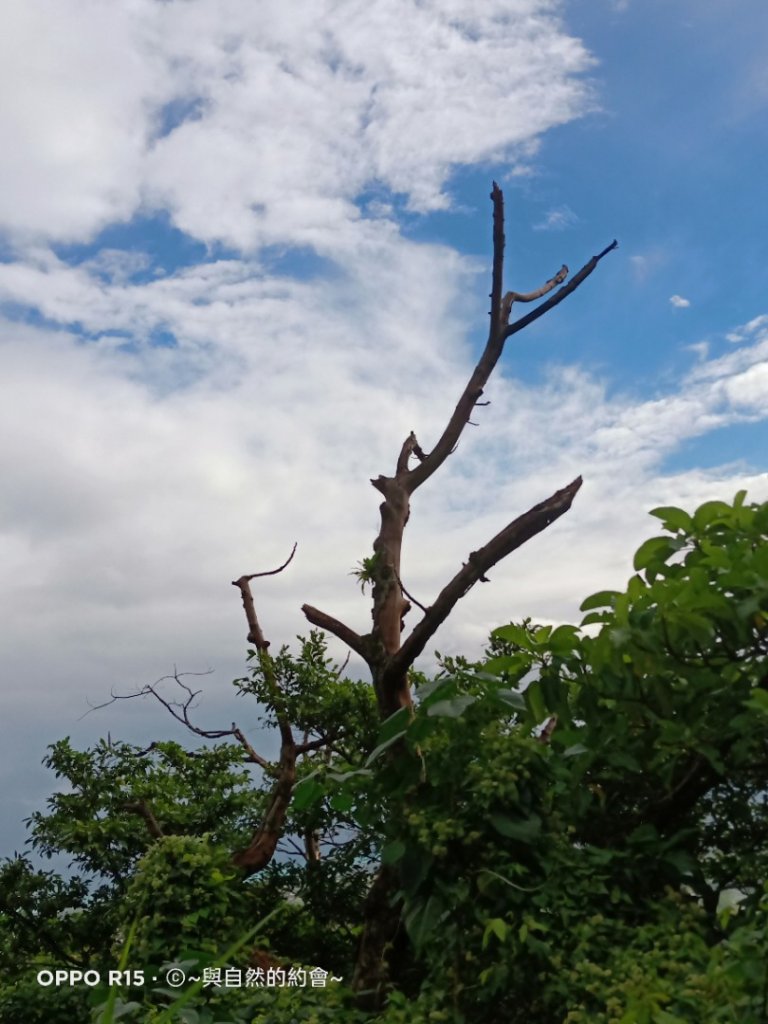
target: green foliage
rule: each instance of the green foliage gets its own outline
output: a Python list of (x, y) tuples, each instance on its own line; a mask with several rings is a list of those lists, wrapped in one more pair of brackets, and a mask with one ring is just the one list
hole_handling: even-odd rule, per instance
[(244, 927), (249, 918), (249, 895), (239, 884), (239, 872), (233, 867), (229, 851), (225, 847), (211, 844), (210, 837), (168, 836), (157, 841), (140, 861), (120, 905), (120, 918), (123, 928), (132, 921), (138, 922), (132, 952), (142, 964), (154, 967), (192, 952), (215, 953), (231, 936)]
[(327, 655), (325, 638), (317, 631), (312, 631), (309, 638), (299, 638), (299, 655), (292, 655), (287, 646), (282, 647), (279, 653), (270, 659), (270, 673), (265, 672), (265, 665), (256, 651), (249, 651), (250, 675), (234, 682), (240, 693), (255, 696), (264, 710), (260, 721), (275, 729), (279, 715), (284, 716), (297, 730), (316, 737), (345, 735), (344, 749), (348, 750), (351, 758), (357, 758), (372, 745), (378, 726), (376, 703), (370, 686), (360, 681), (347, 679)]
[[(443, 677), (419, 688), (419, 712), (397, 737), (410, 754), (380, 776), (381, 800), (389, 812), (385, 860), (398, 869), (405, 927), (421, 968), (420, 999), (443, 1019), (671, 1024), (678, 1021), (762, 1020), (766, 973), (762, 894), (768, 849), (765, 718), (768, 687), (768, 506), (746, 505), (740, 495), (732, 506), (709, 502), (690, 517), (678, 509), (655, 510), (670, 534), (641, 546), (627, 590), (602, 592), (584, 601), (584, 627), (513, 625), (496, 630), (485, 663), (473, 666), (461, 661), (447, 663)], [(743, 897), (738, 914), (730, 923), (716, 914), (720, 895), (735, 888)]]
[(712, 946), (706, 914), (698, 903), (669, 889), (665, 897), (656, 902), (654, 916), (634, 927), (617, 918), (607, 919), (599, 914), (585, 920), (577, 930), (579, 940), (570, 966), (565, 965), (560, 985), (572, 1006), (564, 1024), (677, 1024), (695, 1021), (705, 1024), (752, 1024), (765, 1019), (763, 1008), (767, 947), (763, 909), (748, 925), (741, 926)]
[(128, 744), (101, 741), (90, 751), (75, 751), (66, 738), (52, 745), (44, 763), (63, 782), (63, 789), (49, 799), (47, 813), (36, 812), (29, 819), (32, 849), (46, 856), (65, 853), (80, 870), (109, 878), (119, 887), (131, 876), (138, 860), (154, 841), (138, 808), (149, 807), (165, 834), (209, 835), (224, 845), (234, 844), (247, 835), (247, 822), (260, 812), (264, 795), (253, 789), (251, 773), (242, 765), (242, 749), (229, 743), (190, 753), (174, 742), (156, 743), (146, 752)]
[(360, 584), (361, 592), (365, 593), (365, 589), (368, 585), (373, 586), (377, 580), (377, 575), (380, 569), (380, 558), (378, 552), (373, 555), (363, 558), (349, 574), (354, 576)]
[[(756, 1024), (767, 1019), (768, 880), (768, 505), (748, 504), (741, 493), (732, 504), (709, 501), (691, 514), (669, 507), (653, 510), (664, 532), (641, 545), (626, 589), (599, 592), (585, 599), (581, 625), (510, 624), (495, 630), (481, 663), (446, 658), (436, 679), (417, 678), (415, 713), (403, 709), (381, 724), (369, 686), (343, 679), (314, 633), (293, 658), (286, 648), (268, 663), (256, 653), (238, 691), (258, 698), (268, 727), (287, 719), (316, 745), (302, 758), (284, 832), (300, 844), (309, 836), (325, 844), (320, 861), (280, 858), (247, 882), (231, 866), (231, 852), (246, 840), (265, 808), (274, 773), (253, 779), (233, 746), (188, 754), (169, 743), (148, 752), (105, 744), (82, 754), (64, 741), (53, 748), (48, 762), (66, 784), (31, 821), (32, 846), (42, 854), (67, 853), (78, 870), (71, 878), (37, 870), (22, 857), (0, 869), (0, 944), (23, 968), (0, 989), (0, 1022), (89, 1019), (78, 992), (62, 992), (60, 1007), (29, 983), (36, 966), (70, 962), (112, 966), (134, 920), (134, 948), (149, 964), (179, 956), (213, 964), (252, 923), (276, 910), (258, 944), (291, 965), (318, 963), (345, 980), (326, 990), (277, 989), (213, 995), (200, 992), (172, 1010), (168, 992), (131, 992), (114, 1008), (128, 1020), (281, 1024), (343, 1020), (355, 1024), (478, 1024), (501, 1020), (516, 1024)], [(371, 875), (379, 861), (394, 875), (401, 927), (387, 953), (392, 987), (384, 1009), (364, 1012), (348, 992)], [(134, 806), (143, 801), (163, 827), (158, 840)]]

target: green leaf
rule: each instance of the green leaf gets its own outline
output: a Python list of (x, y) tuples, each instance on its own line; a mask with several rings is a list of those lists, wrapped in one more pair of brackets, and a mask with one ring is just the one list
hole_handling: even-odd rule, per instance
[(453, 698), (438, 701), (428, 707), (427, 712), (427, 716), (432, 717), (443, 717), (456, 718), (460, 717), (469, 706), (476, 702), (477, 697), (473, 695), (460, 695)]
[(410, 720), (411, 714), (411, 710), (408, 706), (400, 708), (390, 716), (381, 724), (377, 738), (378, 744), (382, 744), (394, 736), (400, 736), (406, 730)]
[(404, 729), (396, 733), (384, 742), (379, 744), (371, 753), (365, 761), (365, 768), (369, 767), (374, 762), (389, 748), (404, 737), (406, 733)]
[(673, 850), (663, 853), (662, 860), (674, 867), (682, 876), (689, 876), (694, 873), (696, 866), (696, 862), (690, 853), (684, 850)]
[(389, 865), (394, 864), (402, 858), (406, 850), (406, 846), (405, 842), (399, 839), (395, 839), (383, 847), (381, 855), (382, 864)]
[(586, 598), (580, 606), (580, 611), (586, 611), (597, 608), (612, 607), (620, 592), (615, 590), (604, 590), (595, 593)]
[(704, 503), (695, 510), (693, 517), (693, 523), (698, 530), (703, 529), (715, 522), (723, 520), (727, 521), (733, 518), (733, 510), (727, 503), (717, 500), (713, 500)]
[(632, 844), (643, 845), (658, 842), (659, 838), (657, 829), (651, 823), (645, 823), (634, 829), (628, 838), (628, 843)]
[(633, 565), (635, 570), (641, 570), (660, 563), (664, 563), (679, 547), (672, 538), (665, 536), (657, 536), (648, 539), (638, 548), (634, 556)]
[(412, 844), (407, 847), (399, 862), (399, 874), (401, 885), (405, 892), (410, 895), (415, 894), (429, 875), (434, 863), (434, 859), (431, 854)]
[[(119, 958), (117, 967), (121, 971), (125, 970), (129, 959), (139, 921), (137, 917), (131, 924)], [(100, 1018), (100, 1024), (111, 1024), (116, 1018), (116, 1014), (121, 1012), (115, 1010), (119, 989), (115, 986), (111, 986), (108, 995), (103, 1014)]]
[(529, 651), (532, 647), (532, 639), (528, 630), (526, 627), (512, 623), (498, 628), (492, 631), (491, 635), (492, 637), (506, 642)]
[(438, 676), (437, 678), (423, 683), (417, 687), (416, 694), (421, 704), (428, 698), (443, 689), (448, 693), (454, 693), (457, 685), (457, 680), (452, 676), (447, 677), (443, 676)]
[(486, 949), (489, 943), (491, 936), (495, 935), (500, 942), (504, 942), (505, 938), (508, 933), (508, 926), (502, 918), (491, 918), (486, 923), (482, 940), (482, 948)]
[(513, 820), (505, 815), (495, 814), (490, 817), (491, 824), (501, 835), (526, 843), (531, 843), (537, 838), (541, 831), (542, 822), (539, 816), (534, 814), (525, 819)]
[(580, 743), (576, 743), (566, 749), (563, 753), (563, 757), (574, 757), (589, 752), (587, 747)]
[[(211, 966), (220, 967), (230, 962), (235, 955), (245, 944), (253, 940), (266, 924), (275, 916), (281, 912), (289, 905), (283, 901), (266, 915), (255, 925), (228, 948), (215, 960)], [(203, 978), (201, 977), (184, 991), (168, 1008), (163, 1010), (155, 1019), (155, 1024), (171, 1024), (179, 1010), (194, 998), (203, 989), (204, 983)], [(109, 1024), (107, 1019), (103, 1024)]]
[(631, 772), (642, 772), (642, 766), (638, 760), (632, 754), (625, 750), (611, 749), (608, 755), (608, 758), (611, 764), (614, 764), (624, 768)]
[(653, 1024), (686, 1024), (685, 1020), (677, 1015), (666, 1011), (662, 1009), (655, 1009), (652, 1018)]
[(579, 632), (578, 627), (571, 625), (563, 624), (554, 629), (548, 639), (548, 646), (552, 653), (556, 655), (565, 656), (577, 648), (579, 641)]
[(424, 947), (437, 926), (446, 914), (446, 908), (441, 898), (433, 893), (423, 902), (419, 901), (405, 917), (405, 924), (408, 934), (416, 949), (420, 949)]
[(344, 814), (351, 809), (354, 804), (355, 800), (354, 794), (347, 791), (340, 791), (331, 795), (329, 799), (329, 804), (332, 809)]
[(328, 771), (326, 775), (327, 778), (345, 786), (351, 779), (358, 776), (365, 777), (369, 777), (373, 774), (370, 770), (364, 768), (360, 769), (356, 769), (345, 772)]
[(602, 624), (611, 620), (611, 613), (607, 611), (593, 611), (582, 618), (581, 626), (585, 626), (596, 623)]
[(751, 692), (751, 696), (743, 703), (748, 707), (758, 711), (764, 714), (768, 714), (768, 692), (762, 689), (755, 688)]
[(536, 723), (540, 722), (546, 717), (548, 712), (545, 705), (540, 680), (535, 680), (524, 690), (524, 697), (533, 719)]
[(113, 1020), (117, 1020), (127, 1015), (132, 1013), (141, 1008), (140, 1004), (134, 1001), (126, 1002), (118, 1001), (113, 1014)]
[(295, 810), (302, 810), (319, 801), (325, 795), (326, 789), (324, 785), (315, 777), (313, 772), (313, 776), (309, 776), (299, 781), (296, 785), (293, 792), (292, 805)]
[(691, 517), (682, 509), (672, 506), (663, 506), (651, 510), (649, 514), (661, 520), (665, 528), (672, 532), (682, 531), (688, 533), (692, 531), (694, 523)]
[(497, 690), (495, 696), (502, 702), (515, 710), (524, 711), (528, 708), (523, 694), (518, 691), (505, 688)]

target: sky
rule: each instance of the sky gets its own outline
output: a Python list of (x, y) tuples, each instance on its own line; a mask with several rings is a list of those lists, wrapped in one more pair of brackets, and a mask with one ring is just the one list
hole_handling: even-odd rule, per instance
[(41, 807), (57, 783), (40, 764), (48, 744), (68, 734), (82, 748), (108, 734), (133, 742), (186, 737), (150, 699), (88, 709), (175, 671), (204, 672), (197, 723), (211, 729), (237, 721), (259, 749), (256, 708), (236, 697), (230, 681), (243, 673), (247, 630), (233, 578), (278, 566), (299, 542), (289, 570), (254, 584), (259, 620), (274, 646), (309, 632), (299, 608), (306, 601), (367, 632), (370, 610), (350, 571), (367, 554), (378, 527), (378, 496), (368, 479), (392, 472), (401, 443), (412, 429), (427, 451), (438, 437), (485, 343), (490, 279), (491, 181), (504, 188), (507, 218), (506, 290), (531, 291), (567, 263), (573, 272), (617, 237), (619, 246), (568, 301), (512, 340), (456, 455), (414, 496), (401, 567), (404, 585), (427, 605), (469, 554), (518, 515), (582, 473), (585, 483), (569, 513), (498, 567), (459, 604), (420, 664), (434, 666), (434, 651), (478, 655), (491, 628), (527, 614), (540, 622), (576, 621), (585, 595), (627, 582), (634, 549), (656, 530), (648, 510), (669, 503), (688, 508), (747, 489), (750, 501), (768, 500), (768, 212), (763, 174), (768, 161), (768, 6), (760, 0), (292, 0), (26, 0), (7, 9), (0, 48), (0, 559), (4, 568), (0, 599), (0, 856), (23, 848), (23, 818)]

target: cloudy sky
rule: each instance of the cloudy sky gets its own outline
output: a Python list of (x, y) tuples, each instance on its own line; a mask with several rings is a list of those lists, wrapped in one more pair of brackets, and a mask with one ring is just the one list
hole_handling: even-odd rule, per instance
[(306, 600), (366, 632), (370, 611), (348, 571), (371, 549), (379, 499), (368, 478), (392, 471), (401, 441), (412, 428), (427, 450), (437, 437), (486, 338), (489, 280), (491, 179), (503, 185), (507, 209), (507, 289), (534, 289), (566, 262), (574, 270), (617, 237), (621, 246), (568, 302), (511, 341), (483, 407), (453, 459), (415, 496), (402, 567), (405, 586), (426, 605), (467, 555), (515, 516), (582, 472), (586, 481), (570, 514), (501, 566), (460, 605), (433, 645), (443, 652), (478, 653), (490, 627), (527, 614), (543, 621), (575, 620), (583, 595), (627, 580), (633, 549), (655, 529), (646, 512), (658, 504), (694, 505), (747, 488), (753, 501), (768, 499), (768, 214), (763, 177), (768, 155), (767, 8), (763, 0), (335, 0), (26, 0), (7, 9), (0, 44), (0, 493), (2, 729), (0, 854), (21, 847), (24, 816), (42, 804), (54, 781), (39, 765), (47, 744), (67, 733), (84, 746), (106, 734), (140, 742), (179, 733), (150, 702), (125, 703), (81, 717), (113, 689), (126, 693), (173, 670), (206, 671), (200, 725), (254, 727), (255, 709), (233, 698), (230, 680), (242, 672), (246, 628), (232, 578), (278, 565), (299, 541), (291, 569), (255, 588), (263, 628), (276, 645), (307, 629), (299, 609)]

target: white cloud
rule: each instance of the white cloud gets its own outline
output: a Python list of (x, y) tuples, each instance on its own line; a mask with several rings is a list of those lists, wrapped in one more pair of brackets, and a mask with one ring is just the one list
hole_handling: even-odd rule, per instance
[(700, 360), (705, 360), (709, 354), (710, 344), (707, 340), (699, 342), (686, 346), (688, 350), (694, 352)]
[(644, 284), (668, 262), (669, 257), (667, 252), (662, 247), (653, 247), (642, 253), (637, 253), (630, 256), (629, 261), (634, 279), (639, 284)]
[(579, 219), (575, 213), (565, 204), (547, 211), (542, 220), (534, 224), (534, 230), (545, 231), (556, 231), (563, 230), (576, 224)]
[(281, 240), (329, 248), (357, 229), (357, 195), (372, 181), (406, 195), (413, 210), (437, 209), (449, 203), (444, 188), (453, 166), (486, 158), (514, 162), (542, 131), (582, 114), (592, 102), (581, 74), (592, 64), (581, 43), (563, 32), (547, 0), (492, 0), (481, 8), (463, 1), (414, 3), (410, 0), (298, 0), (290, 5), (272, 0), (255, 5), (245, 0), (130, 0), (104, 7), (95, 0), (27, 0), (6, 17), (0, 50), (0, 130), (6, 154), (0, 179), (0, 224), (19, 238), (83, 240), (110, 222), (128, 219), (139, 209), (164, 208), (179, 227), (198, 238), (248, 248)]
[(676, 308), (687, 308), (691, 306), (690, 300), (681, 296), (677, 294), (673, 294), (669, 299), (670, 304)]
[[(242, 641), (239, 607), (227, 588), (229, 578), (280, 562), (297, 538), (301, 548), (291, 572), (263, 589), (265, 628), (277, 640), (305, 629), (298, 608), (307, 599), (365, 629), (367, 611), (347, 573), (368, 548), (377, 526), (377, 498), (366, 480), (391, 468), (401, 440), (413, 428), (424, 446), (433, 444), (470, 369), (464, 338), (469, 310), (460, 297), (473, 291), (474, 269), (444, 247), (414, 245), (385, 229), (344, 273), (310, 283), (253, 274), (250, 263), (233, 260), (201, 265), (150, 283), (105, 283), (92, 267), (69, 268), (40, 252), (26, 264), (0, 266), (0, 287), (7, 298), (34, 305), (66, 328), (75, 317), (97, 337), (86, 344), (76, 334), (3, 323), (0, 361), (8, 398), (2, 408), (0, 538), (12, 585), (4, 591), (5, 657), (49, 666), (16, 700), (39, 700), (53, 672), (75, 672), (58, 691), (63, 702), (103, 695), (104, 681), (157, 675), (174, 660), (193, 668), (234, 664)], [(582, 471), (587, 481), (571, 515), (493, 574), (495, 585), (472, 594), (437, 645), (461, 648), (492, 622), (526, 612), (549, 618), (573, 616), (582, 592), (613, 581), (647, 528), (643, 509), (665, 500), (694, 502), (713, 493), (728, 495), (750, 475), (742, 469), (667, 477), (662, 462), (684, 441), (746, 417), (764, 416), (768, 386), (768, 333), (757, 319), (747, 344), (719, 359), (702, 359), (674, 391), (651, 400), (606, 395), (603, 385), (576, 367), (551, 370), (543, 384), (530, 388), (502, 375), (487, 390), (492, 402), (438, 478), (416, 496), (406, 541), (405, 584), (426, 604), (469, 552), (514, 516)], [(178, 348), (158, 348), (141, 342), (160, 323), (175, 334)], [(537, 568), (542, 558), (559, 566), (556, 588)], [(125, 338), (106, 333), (118, 328), (136, 340), (133, 352), (120, 351)], [(40, 622), (44, 620), (49, 654), (40, 654)]]
[[(8, 581), (0, 597), (4, 628), (0, 648), (7, 677), (25, 681), (7, 697), (18, 722), (29, 722), (34, 760), (57, 732), (68, 731), (91, 701), (140, 686), (172, 668), (217, 671), (202, 682), (209, 699), (199, 713), (212, 727), (236, 718), (247, 729), (256, 716), (242, 704), (228, 707), (229, 679), (241, 673), (245, 626), (231, 578), (279, 564), (298, 540), (298, 556), (288, 572), (257, 586), (258, 609), (267, 635), (279, 644), (308, 629), (299, 607), (306, 600), (366, 631), (370, 613), (348, 571), (369, 549), (377, 528), (378, 498), (367, 479), (392, 469), (400, 442), (412, 428), (427, 449), (434, 443), (468, 374), (471, 358), (465, 340), (477, 287), (475, 268), (444, 247), (410, 244), (383, 223), (347, 266), (309, 283), (267, 276), (250, 262), (230, 259), (191, 267), (156, 281), (103, 280), (104, 258), (74, 269), (40, 249), (23, 262), (0, 266), (0, 290), (6, 299), (38, 307), (58, 330), (1, 322), (0, 363), (5, 399), (0, 409), (0, 552)], [(649, 531), (646, 509), (665, 503), (689, 505), (748, 486), (751, 498), (768, 498), (768, 481), (742, 466), (667, 475), (663, 462), (684, 441), (733, 422), (766, 415), (768, 332), (758, 319), (741, 347), (718, 359), (703, 359), (675, 389), (653, 400), (607, 395), (602, 383), (576, 367), (552, 369), (538, 386), (524, 386), (501, 373), (487, 390), (491, 403), (438, 476), (415, 495), (405, 543), (403, 573), (406, 587), (426, 605), (472, 551), (517, 514), (583, 472), (586, 482), (570, 514), (491, 573), (492, 583), (472, 590), (429, 650), (478, 652), (490, 625), (527, 614), (546, 621), (574, 618), (583, 594), (626, 579), (632, 550)], [(123, 705), (85, 720), (77, 734), (156, 735), (168, 727), (148, 706), (131, 711)], [(144, 341), (160, 324), (175, 334), (177, 348), (157, 348)], [(43, 738), (35, 709), (44, 703), (56, 717)], [(87, 342), (70, 328), (76, 319), (95, 337)]]
[(37, 236), (67, 239), (84, 238), (112, 221), (129, 218), (139, 205), (150, 112), (174, 93), (166, 62), (146, 38), (154, 5), (148, 0), (106, 6), (95, 0), (31, 0), (6, 11), (0, 42), (0, 134), (4, 155), (0, 167), (0, 226), (18, 237)]

